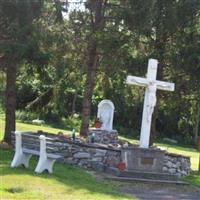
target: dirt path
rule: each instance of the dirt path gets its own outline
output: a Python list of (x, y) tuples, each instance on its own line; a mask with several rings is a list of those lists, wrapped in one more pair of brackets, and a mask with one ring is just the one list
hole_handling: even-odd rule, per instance
[(135, 197), (136, 197), (141, 200), (188, 200), (200, 200), (200, 188), (193, 187), (191, 186), (171, 185), (145, 184), (132, 184), (134, 185), (130, 185), (122, 186), (120, 189), (121, 192), (132, 195)]

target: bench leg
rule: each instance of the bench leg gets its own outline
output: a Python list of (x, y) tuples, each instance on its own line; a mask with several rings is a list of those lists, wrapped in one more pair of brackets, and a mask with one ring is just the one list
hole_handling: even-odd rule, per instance
[(45, 170), (48, 170), (49, 173), (52, 173), (53, 171), (53, 165), (55, 161), (55, 159), (50, 159), (46, 158), (48, 159), (39, 159), (39, 161), (35, 170), (36, 173), (41, 173)]
[(11, 168), (13, 168), (18, 167), (18, 166), (23, 164), (25, 168), (28, 168), (29, 166), (29, 161), (32, 155), (33, 154), (28, 154), (20, 153), (22, 154), (15, 153), (13, 160), (11, 164)]

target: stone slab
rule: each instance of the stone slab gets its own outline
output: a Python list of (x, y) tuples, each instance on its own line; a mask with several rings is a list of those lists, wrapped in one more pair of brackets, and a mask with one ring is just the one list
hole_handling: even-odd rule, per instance
[(165, 151), (163, 151), (159, 149), (151, 149), (132, 147), (128, 147), (126, 148), (122, 148), (121, 152), (122, 160), (122, 161), (126, 163), (126, 169), (129, 170), (133, 170), (149, 172), (162, 172), (164, 164), (164, 161)]

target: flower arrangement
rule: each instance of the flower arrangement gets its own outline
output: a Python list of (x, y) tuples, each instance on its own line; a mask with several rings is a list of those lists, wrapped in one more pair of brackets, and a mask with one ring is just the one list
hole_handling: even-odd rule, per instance
[(95, 121), (94, 127), (97, 128), (101, 128), (102, 124), (102, 122), (98, 117)]

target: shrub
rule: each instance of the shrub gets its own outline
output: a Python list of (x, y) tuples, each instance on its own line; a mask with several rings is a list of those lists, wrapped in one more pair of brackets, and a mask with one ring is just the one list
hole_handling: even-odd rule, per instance
[(16, 119), (21, 121), (24, 122), (32, 122), (32, 120), (37, 119), (39, 115), (35, 113), (27, 111), (23, 111), (20, 110), (16, 111)]

